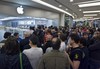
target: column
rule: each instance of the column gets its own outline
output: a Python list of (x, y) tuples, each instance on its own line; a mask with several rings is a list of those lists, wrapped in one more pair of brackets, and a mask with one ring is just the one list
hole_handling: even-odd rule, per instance
[(73, 19), (70, 15), (69, 17), (69, 27), (70, 29), (73, 25)]
[(59, 17), (59, 26), (65, 26), (65, 14), (63, 13), (61, 13)]

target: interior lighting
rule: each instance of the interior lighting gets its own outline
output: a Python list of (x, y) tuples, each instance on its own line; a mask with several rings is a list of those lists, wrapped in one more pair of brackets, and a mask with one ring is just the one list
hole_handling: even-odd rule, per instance
[(43, 5), (56, 10), (69, 15), (70, 17), (71, 15), (74, 19), (74, 16), (70, 13), (64, 10), (52, 5), (43, 1), (39, 0), (32, 0), (32, 1)]
[(86, 16), (97, 16), (97, 14), (86, 14), (88, 15), (83, 15)]
[(95, 10), (97, 11), (83, 11), (83, 13), (96, 13), (100, 12), (100, 10)]
[(94, 2), (96, 3), (91, 3), (81, 4), (77, 5), (82, 8), (83, 7), (89, 7), (96, 6), (100, 6), (100, 2)]

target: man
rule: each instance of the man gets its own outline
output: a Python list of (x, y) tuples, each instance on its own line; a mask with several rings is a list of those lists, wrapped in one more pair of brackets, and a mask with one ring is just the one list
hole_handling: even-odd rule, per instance
[(88, 47), (90, 43), (89, 36), (87, 32), (85, 32), (84, 31), (83, 36), (81, 39), (82, 44), (83, 42), (83, 45)]
[(26, 31), (25, 33), (24, 31), (24, 40), (23, 38), (20, 42), (20, 50), (23, 51), (24, 49), (28, 49), (32, 47), (29, 46), (29, 41), (31, 34), (31, 32), (30, 31)]
[(21, 39), (22, 40), (19, 36), (19, 33), (15, 32), (14, 35), (18, 42), (20, 43)]
[(54, 38), (52, 39), (53, 47), (52, 45), (53, 49), (52, 52), (51, 52), (44, 54), (41, 60), (37, 69), (70, 69), (70, 62), (68, 57), (65, 53), (61, 53), (59, 50), (61, 42), (60, 39), (56, 38)]
[(95, 43), (93, 45), (89, 46), (90, 58), (90, 69), (100, 69), (100, 32), (99, 30), (97, 34), (96, 32), (97, 35), (95, 39), (96, 39)]
[(83, 53), (80, 47), (80, 37), (76, 34), (71, 34), (69, 39), (70, 41), (69, 42), (72, 48), (70, 53), (70, 57), (72, 61), (73, 67), (73, 69), (86, 69), (82, 66), (83, 64), (82, 65), (83, 57)]
[(38, 66), (39, 61), (41, 58), (43, 53), (42, 49), (37, 47), (38, 41), (38, 37), (34, 35), (33, 35), (30, 37), (29, 44), (31, 47), (31, 48), (23, 51), (23, 52), (28, 58), (33, 68), (33, 69), (37, 69), (37, 64)]

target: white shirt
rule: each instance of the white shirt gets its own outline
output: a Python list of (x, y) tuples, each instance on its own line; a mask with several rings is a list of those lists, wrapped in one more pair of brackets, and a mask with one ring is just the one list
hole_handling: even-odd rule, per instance
[(37, 69), (38, 64), (43, 54), (43, 50), (40, 48), (36, 48), (38, 47), (34, 48), (31, 48), (23, 51), (23, 52), (28, 58), (30, 62), (32, 67), (34, 68), (32, 69)]
[[(66, 46), (65, 42), (61, 42), (61, 43), (59, 51), (62, 52), (66, 51), (67, 46)], [(47, 47), (46, 53), (48, 53), (52, 51), (53, 49), (54, 48), (50, 47), (48, 49)]]
[(50, 47), (46, 49), (46, 53), (48, 53), (52, 51), (53, 49), (54, 48)]
[(65, 42), (61, 42), (60, 49), (59, 48), (60, 52), (62, 52), (66, 51), (66, 46)]

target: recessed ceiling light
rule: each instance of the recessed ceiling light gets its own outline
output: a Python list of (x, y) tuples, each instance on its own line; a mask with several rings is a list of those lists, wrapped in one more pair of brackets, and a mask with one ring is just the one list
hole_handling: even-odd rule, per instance
[(83, 15), (86, 16), (97, 16), (97, 14), (85, 14), (87, 15)]
[(83, 13), (96, 13), (100, 12), (100, 10), (95, 10), (97, 11), (83, 11)]
[(79, 11), (82, 11), (80, 8)]
[(80, 4), (77, 6), (81, 7), (87, 7), (96, 6), (100, 6), (100, 2), (94, 2), (96, 3), (92, 3)]
[(69, 10), (67, 8), (64, 10)]
[(62, 5), (59, 5), (59, 7), (62, 7)]
[(70, 2), (73, 2), (73, 0), (70, 0)]

